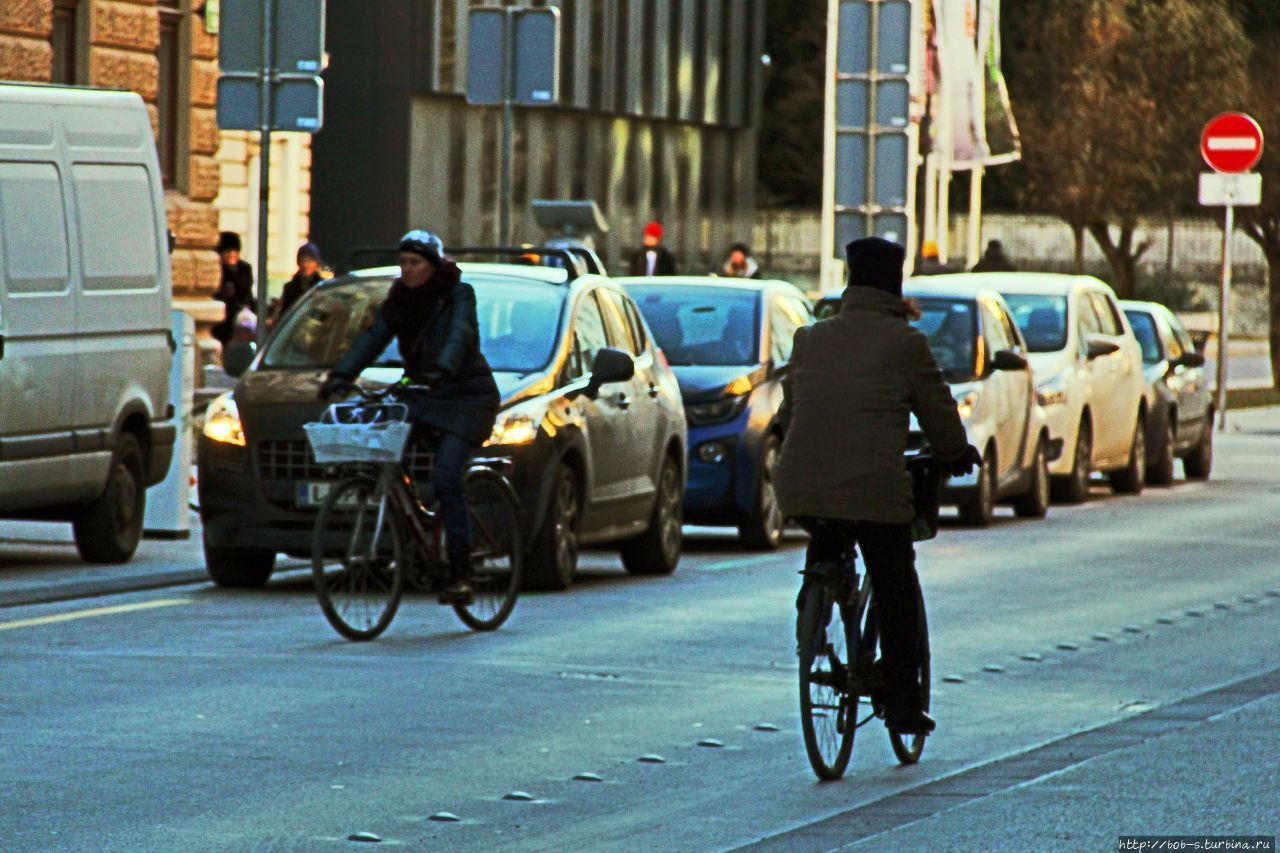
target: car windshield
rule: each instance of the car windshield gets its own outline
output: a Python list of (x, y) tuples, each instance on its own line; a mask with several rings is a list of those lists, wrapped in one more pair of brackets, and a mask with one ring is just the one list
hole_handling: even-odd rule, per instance
[(976, 349), (977, 327), (975, 302), (971, 300), (930, 298), (917, 300), (922, 316), (911, 323), (927, 335), (934, 358), (946, 379), (950, 382), (972, 381), (976, 376)]
[(1067, 342), (1067, 300), (1065, 296), (1007, 293), (1003, 293), (1004, 297), (1011, 310), (1014, 319), (1026, 341), (1029, 352), (1053, 352), (1063, 349)]
[(691, 366), (753, 365), (759, 363), (760, 343), (759, 294), (753, 290), (729, 288), (670, 285), (636, 285), (628, 288), (650, 326), (659, 345), (672, 365)]
[(1153, 316), (1147, 313), (1138, 311), (1125, 311), (1126, 315), (1130, 322), (1141, 348), (1144, 365), (1151, 365), (1159, 363), (1163, 358), (1160, 344)]
[[(528, 282), (478, 275), (467, 275), (465, 279), (475, 288), (482, 351), (494, 371), (528, 374), (544, 368), (553, 357), (566, 289), (540, 282)], [(389, 278), (359, 280), (317, 288), (272, 337), (262, 363), (266, 368), (331, 368), (353, 344), (360, 332), (372, 325), (393, 281)], [(372, 366), (395, 367), (404, 366), (395, 339)]]

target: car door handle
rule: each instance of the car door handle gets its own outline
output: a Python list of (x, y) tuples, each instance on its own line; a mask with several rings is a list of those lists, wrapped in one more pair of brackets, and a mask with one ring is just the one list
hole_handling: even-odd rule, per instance
[(626, 410), (630, 408), (631, 404), (630, 398), (624, 393), (619, 393), (616, 399), (616, 405), (621, 409)]
[(648, 397), (655, 399), (660, 395), (660, 391), (656, 384), (649, 384)]

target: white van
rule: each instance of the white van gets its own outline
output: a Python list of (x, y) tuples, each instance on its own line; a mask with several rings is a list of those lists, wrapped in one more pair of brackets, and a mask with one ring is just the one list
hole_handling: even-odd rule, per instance
[(94, 562), (120, 562), (132, 556), (142, 532), (145, 488), (162, 480), (168, 468), (176, 436), (167, 385), (173, 344), (170, 328), (171, 280), (162, 180), (151, 126), (143, 100), (135, 93), (38, 85), (0, 84), (0, 517), (72, 521), (80, 555)]

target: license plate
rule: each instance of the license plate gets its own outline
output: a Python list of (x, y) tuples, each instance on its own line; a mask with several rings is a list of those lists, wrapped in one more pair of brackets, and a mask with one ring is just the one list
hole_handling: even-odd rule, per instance
[[(317, 508), (325, 502), (335, 484), (327, 482), (300, 482), (296, 484), (297, 490), (296, 502), (299, 507), (308, 508)], [(358, 493), (354, 491), (348, 491), (337, 505), (347, 509), (354, 508), (357, 504), (356, 497)], [(372, 498), (368, 504), (373, 505)]]

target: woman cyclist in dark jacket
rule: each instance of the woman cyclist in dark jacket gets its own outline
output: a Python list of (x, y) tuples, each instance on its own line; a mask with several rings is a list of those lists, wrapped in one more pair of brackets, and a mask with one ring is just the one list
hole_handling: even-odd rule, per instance
[(441, 600), (466, 601), (472, 593), (469, 583), (471, 535), (463, 478), (471, 457), (490, 436), (500, 401), (498, 389), (480, 346), (474, 290), (462, 280), (458, 266), (444, 257), (442, 241), (428, 231), (412, 231), (402, 239), (397, 252), (402, 276), (394, 282), (372, 326), (364, 331), (334, 368), (319, 392), (322, 400), (348, 392), (361, 371), (373, 363), (395, 337), (409, 382), (431, 388), (405, 396), (412, 422), (441, 432), (431, 482), (447, 537), (447, 551), (452, 581)]

